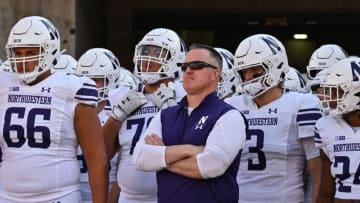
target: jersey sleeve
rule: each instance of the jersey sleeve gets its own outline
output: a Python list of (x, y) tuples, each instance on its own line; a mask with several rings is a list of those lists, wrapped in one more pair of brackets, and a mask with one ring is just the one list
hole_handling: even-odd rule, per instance
[(98, 90), (94, 81), (89, 78), (83, 76), (71, 75), (73, 74), (65, 76), (67, 78), (62, 78), (62, 80), (67, 82), (68, 83), (63, 91), (67, 92), (68, 96), (72, 98), (75, 102), (76, 103), (80, 103), (92, 106), (96, 106), (97, 105), (98, 97)]
[(298, 126), (299, 132), (299, 138), (314, 137), (314, 127), (316, 122), (322, 115), (319, 106), (320, 106), (319, 102), (320, 102), (316, 96), (308, 94), (304, 94), (296, 117), (296, 122)]
[(315, 137), (314, 135), (315, 146), (320, 149), (328, 156), (328, 152), (325, 145), (324, 144), (324, 139), (326, 139), (326, 135), (324, 138), (324, 128), (326, 128), (326, 123), (327, 123), (324, 118), (317, 120), (317, 122), (315, 128)]
[(90, 81), (83, 81), (83, 82), (80, 88), (76, 92), (74, 97), (77, 102), (80, 103), (88, 105), (95, 106), (97, 105), (98, 97), (98, 91), (96, 86), (95, 83), (89, 80)]

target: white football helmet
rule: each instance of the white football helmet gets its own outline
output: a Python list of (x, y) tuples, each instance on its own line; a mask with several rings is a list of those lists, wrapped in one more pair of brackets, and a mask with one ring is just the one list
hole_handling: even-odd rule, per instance
[(309, 61), (309, 63), (307, 67), (307, 75), (309, 80), (311, 80), (315, 79), (317, 73), (324, 69), (330, 68), (332, 66), (338, 61), (339, 61), (347, 57), (347, 53), (340, 46), (333, 44), (326, 44), (321, 46), (313, 52)]
[(118, 86), (120, 87), (126, 85), (124, 86), (129, 86), (133, 88), (136, 88), (140, 82), (139, 78), (138, 78), (132, 73), (130, 71), (123, 67), (120, 67), (119, 72), (120, 70), (119, 77)]
[(234, 61), (234, 57), (232, 53), (229, 51), (225, 49), (221, 48), (215, 48), (216, 51), (221, 55), (223, 64), (222, 65), (220, 80), (218, 85), (217, 92), (219, 98), (222, 99), (236, 92), (236, 85), (238, 85), (238, 82), (233, 70)]
[(283, 88), (285, 92), (295, 92), (306, 93), (308, 92), (307, 88), (307, 84), (306, 80), (298, 70), (292, 67), (289, 67), (288, 71), (285, 75), (285, 78), (283, 84)]
[(83, 75), (93, 79), (97, 78), (104, 79), (104, 87), (98, 88), (99, 96), (99, 101), (103, 100), (108, 96), (108, 92), (113, 89), (117, 88), (119, 84), (119, 74), (120, 64), (117, 57), (109, 50), (102, 48), (93, 48), (88, 50), (79, 58), (76, 70), (76, 74)]
[(10, 65), (9, 60), (7, 60), (3, 62), (0, 66), (0, 72), (13, 72), (13, 71)]
[[(163, 79), (170, 78), (176, 78), (179, 70), (177, 63), (181, 63), (184, 62), (186, 52), (186, 48), (184, 43), (182, 39), (173, 31), (169, 29), (163, 28), (158, 28), (152, 30), (146, 34), (140, 42), (136, 45), (134, 57), (135, 70), (135, 74), (140, 77), (144, 84), (153, 84)], [(161, 66), (155, 72), (150, 70), (156, 64)]]
[(311, 93), (317, 96), (322, 100), (322, 96), (324, 95), (320, 95), (318, 91), (320, 87), (320, 84), (324, 82), (327, 75), (329, 69), (324, 69), (322, 70), (316, 74), (315, 78), (311, 80), (308, 80), (309, 88), (310, 86)]
[[(12, 28), (10, 32), (6, 46), (7, 56), (13, 70), (17, 75), (20, 81), (25, 84), (28, 84), (34, 81), (37, 77), (53, 67), (57, 63), (60, 53), (60, 37), (59, 33), (52, 23), (47, 19), (42, 17), (36, 16), (32, 16), (23, 18), (16, 23)], [(38, 47), (40, 54), (36, 56), (22, 57), (16, 57), (14, 54), (13, 49), (18, 47)], [(33, 61), (39, 61), (32, 72), (25, 72), (25, 67), (22, 71), (16, 67), (18, 63), (24, 63)]]
[(325, 108), (331, 107), (330, 108), (329, 116), (333, 116), (350, 112), (355, 110), (360, 109), (360, 57), (350, 57), (339, 61), (336, 63), (329, 69), (324, 81), (320, 85), (323, 89), (323, 94), (324, 92), (322, 103)]
[[(278, 39), (273, 36), (265, 34), (257, 34), (249, 37), (243, 40), (239, 45), (235, 53), (235, 59), (234, 68), (235, 74), (240, 82), (242, 89), (243, 93), (248, 95), (254, 98), (262, 94), (272, 87), (278, 85), (283, 79), (285, 74), (288, 70), (288, 61), (286, 51), (282, 43)], [(241, 71), (254, 67), (260, 67), (264, 69), (264, 74), (258, 76), (249, 81), (245, 81)]]
[(61, 54), (58, 63), (54, 66), (52, 70), (55, 72), (59, 71), (60, 72), (71, 73), (75, 73), (76, 71), (77, 62), (75, 58), (70, 55), (66, 54)]

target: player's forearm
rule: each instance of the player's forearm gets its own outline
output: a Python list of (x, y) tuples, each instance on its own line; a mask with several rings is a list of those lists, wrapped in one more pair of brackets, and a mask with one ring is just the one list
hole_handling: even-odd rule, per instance
[(316, 201), (318, 197), (320, 187), (321, 177), (321, 159), (320, 157), (316, 157), (307, 161), (310, 173), (312, 180), (312, 203), (316, 203)]
[(88, 167), (89, 179), (92, 195), (93, 203), (103, 203), (107, 201), (108, 187), (108, 164), (106, 160), (102, 160), (101, 159), (97, 160), (93, 160), (89, 162), (88, 163)]
[(196, 155), (185, 159), (183, 159), (179, 161), (174, 163), (167, 167), (167, 170), (171, 171), (171, 172), (182, 175), (188, 177), (198, 179), (203, 179), (199, 170), (196, 158)]
[(331, 202), (335, 201), (334, 200), (335, 190), (336, 185), (335, 184), (335, 179), (332, 177), (331, 172), (331, 163), (324, 152), (320, 149), (321, 165), (321, 178), (319, 192), (317, 200), (318, 203)]
[(110, 117), (106, 122), (102, 128), (102, 133), (104, 137), (107, 155), (109, 160), (113, 157), (118, 150), (119, 148), (118, 133), (121, 127), (122, 123)]
[(323, 196), (320, 194), (317, 199), (316, 203), (330, 203), (334, 202), (334, 198), (332, 197), (327, 196)]

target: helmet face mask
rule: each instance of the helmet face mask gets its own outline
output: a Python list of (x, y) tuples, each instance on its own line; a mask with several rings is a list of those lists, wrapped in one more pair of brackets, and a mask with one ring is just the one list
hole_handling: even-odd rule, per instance
[(93, 48), (85, 52), (79, 59), (76, 70), (76, 73), (82, 75), (86, 76), (96, 81), (101, 81), (103, 85), (102, 87), (98, 87), (99, 97), (99, 101), (104, 100), (108, 96), (108, 92), (113, 89), (117, 88), (119, 84), (119, 80), (120, 72), (119, 73), (120, 66), (119, 62), (116, 56), (110, 51), (106, 49), (100, 48)]
[[(237, 73), (243, 82), (241, 82), (242, 90), (244, 93), (250, 96), (255, 98), (255, 97), (259, 96), (269, 89), (265, 87), (268, 86), (266, 80), (271, 78), (266, 68), (262, 65), (256, 65), (247, 67), (243, 67), (241, 71), (240, 69)], [(252, 78), (252, 79), (246, 81), (245, 74), (246, 71), (253, 73)]]
[(135, 70), (135, 74), (138, 75), (145, 84), (153, 84), (163, 79), (172, 78), (176, 78), (176, 76), (180, 70), (176, 64), (184, 61), (185, 57), (186, 49), (184, 44), (181, 38), (173, 31), (168, 29), (162, 28), (158, 28), (153, 30), (152, 30), (144, 36), (144, 38), (136, 45), (134, 57)]
[[(88, 77), (95, 81), (95, 82), (97, 86), (98, 92), (98, 96), (100, 102), (106, 98), (107, 98), (109, 90), (113, 89), (115, 89), (111, 87), (111, 85), (110, 80), (106, 79), (110, 76), (104, 75), (89, 75)], [(101, 84), (101, 86), (98, 86), (98, 84)]]
[(360, 58), (356, 57), (349, 57), (338, 62), (331, 68), (329, 70), (324, 81), (320, 85), (322, 89), (323, 95), (321, 99), (322, 103), (324, 109), (328, 109), (328, 116), (333, 116), (345, 114), (351, 112), (360, 108), (360, 83), (359, 79), (360, 71)]
[[(49, 70), (57, 63), (60, 52), (60, 37), (56, 28), (46, 18), (35, 16), (27, 17), (20, 20), (14, 25), (10, 33), (6, 47), (8, 59), (13, 70), (17, 75), (21, 83), (28, 84), (36, 80), (38, 76)], [(15, 52), (17, 48), (38, 48), (39, 50), (38, 55), (21, 57), (17, 57)], [(24, 71), (25, 65), (36, 62), (37, 60), (37, 64), (32, 71)]]
[(166, 74), (161, 74), (164, 73), (169, 72), (169, 68), (167, 62), (168, 59), (171, 58), (171, 54), (169, 50), (165, 48), (157, 46), (151, 45), (143, 45), (136, 47), (136, 69), (136, 70), (140, 70), (141, 74), (140, 77), (144, 78), (144, 81), (147, 81), (147, 83), (151, 84), (156, 82), (162, 78), (162, 77), (166, 77)]
[(344, 97), (344, 91), (339, 86), (335, 85), (328, 85), (324, 84), (323, 83), (321, 93), (322, 91), (321, 102), (325, 113), (326, 111), (329, 115), (331, 113), (332, 117), (340, 113), (333, 110), (337, 109), (338, 104), (343, 101)]
[[(236, 51), (235, 56), (235, 64), (234, 68), (235, 74), (239, 80), (242, 86), (243, 92), (253, 98), (257, 97), (273, 87), (276, 86), (283, 80), (284, 74), (287, 71), (288, 67), (287, 57), (285, 49), (281, 42), (274, 37), (270, 35), (262, 34), (258, 34), (249, 37), (243, 40), (239, 45)], [(254, 67), (260, 67), (264, 70), (261, 78), (254, 78), (249, 81), (245, 81), (242, 71)], [(251, 82), (254, 85), (250, 85)], [(255, 74), (256, 76), (259, 74)]]

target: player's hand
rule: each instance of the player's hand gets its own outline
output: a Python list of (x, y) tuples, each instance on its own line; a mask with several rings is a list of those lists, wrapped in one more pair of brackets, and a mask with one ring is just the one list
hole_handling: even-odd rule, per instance
[(151, 97), (154, 103), (158, 108), (163, 109), (176, 105), (176, 95), (175, 90), (174, 83), (170, 82), (166, 85), (165, 83), (162, 83), (158, 89), (151, 95)]
[(147, 103), (147, 100), (144, 94), (138, 89), (132, 89), (123, 96), (117, 104), (113, 106), (112, 115), (113, 118), (121, 122), (122, 122), (134, 111), (141, 106)]

